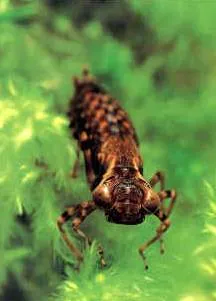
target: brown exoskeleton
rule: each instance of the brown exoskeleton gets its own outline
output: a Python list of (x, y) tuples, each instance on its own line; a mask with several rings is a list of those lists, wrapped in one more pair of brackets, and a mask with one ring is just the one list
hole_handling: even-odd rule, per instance
[[(144, 178), (142, 168), (143, 164), (138, 149), (138, 140), (132, 124), (128, 116), (115, 99), (106, 92), (89, 74), (87, 70), (84, 70), (82, 79), (74, 78), (75, 90), (75, 94), (71, 101), (68, 115), (70, 119), (70, 127), (72, 130), (74, 138), (77, 139), (79, 148), (83, 151), (84, 155), (87, 178), (93, 197), (92, 201), (85, 201), (77, 205), (69, 207), (58, 219), (58, 226), (66, 243), (80, 263), (83, 259), (83, 255), (79, 249), (69, 240), (63, 227), (63, 224), (70, 219), (72, 219), (72, 229), (88, 243), (90, 240), (80, 229), (81, 222), (96, 209), (104, 210), (107, 221), (118, 224), (133, 225), (142, 223), (147, 215), (153, 214), (161, 221), (160, 226), (157, 228), (155, 236), (140, 246), (139, 252), (142, 257), (147, 268), (144, 252), (146, 248), (159, 239), (161, 254), (164, 250), (162, 240), (162, 235), (168, 228), (170, 224), (169, 217), (173, 208), (177, 193), (173, 190), (164, 190), (164, 177), (162, 173), (158, 172), (151, 178), (149, 182)], [(78, 156), (73, 169), (72, 176), (76, 176), (79, 163), (79, 149), (77, 153)], [(102, 266), (105, 264), (102, 247), (99, 248)], [(167, 209), (163, 205), (163, 200), (170, 197), (170, 203)], [(160, 181), (160, 192), (154, 192), (153, 187)]]

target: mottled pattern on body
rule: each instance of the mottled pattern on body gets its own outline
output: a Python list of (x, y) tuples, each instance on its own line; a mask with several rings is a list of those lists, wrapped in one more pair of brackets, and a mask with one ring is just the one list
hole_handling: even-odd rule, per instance
[[(142, 161), (139, 154), (138, 147), (138, 139), (136, 135), (135, 130), (130, 120), (128, 115), (123, 109), (115, 98), (110, 95), (100, 86), (96, 83), (92, 77), (87, 74), (80, 80), (75, 80), (75, 95), (72, 99), (70, 109), (68, 113), (70, 120), (70, 125), (74, 138), (78, 140), (78, 143), (81, 149), (86, 155), (86, 159), (91, 161), (86, 168), (88, 173), (90, 173), (89, 166), (92, 165), (94, 175), (93, 180), (89, 183), (91, 187), (95, 187), (94, 181), (99, 182), (102, 176), (106, 171), (111, 161), (115, 159), (119, 161), (114, 163), (124, 166), (134, 166), (141, 171), (142, 169)], [(123, 149), (125, 153), (121, 153)]]
[[(72, 218), (72, 229), (85, 241), (86, 245), (90, 244), (91, 240), (80, 228), (80, 226), (87, 216), (97, 209), (101, 210), (104, 214), (107, 221), (115, 224), (134, 225), (142, 223), (147, 215), (154, 215), (160, 220), (160, 224), (156, 231), (156, 235), (145, 243), (140, 246), (139, 252), (147, 269), (146, 257), (144, 253), (147, 248), (156, 241), (160, 241), (160, 250), (162, 254), (164, 250), (162, 237), (164, 232), (169, 228), (170, 224), (169, 217), (173, 209), (176, 198), (176, 194), (175, 190), (164, 190), (164, 174), (158, 171), (149, 181), (144, 178), (142, 168), (143, 164), (140, 155), (138, 145), (138, 140), (133, 126), (127, 114), (120, 105), (116, 99), (104, 90), (85, 69), (82, 78), (74, 78), (75, 91), (74, 96), (71, 100), (68, 114), (70, 122), (70, 128), (74, 137), (78, 141), (77, 159), (74, 165), (71, 176), (76, 177), (79, 165), (79, 151), (81, 150), (84, 155), (87, 179), (92, 193), (92, 200), (83, 202), (69, 207), (59, 218), (57, 224), (64, 240), (71, 251), (77, 259), (79, 263), (83, 261), (83, 255), (79, 249), (74, 245), (68, 237), (63, 227), (64, 223)], [(102, 267), (106, 264), (104, 257), (104, 252), (102, 246), (98, 245), (98, 252)], [(163, 203), (166, 198), (170, 198), (170, 202), (166, 209)], [(160, 189), (157, 193), (153, 188), (158, 183), (160, 183)]]

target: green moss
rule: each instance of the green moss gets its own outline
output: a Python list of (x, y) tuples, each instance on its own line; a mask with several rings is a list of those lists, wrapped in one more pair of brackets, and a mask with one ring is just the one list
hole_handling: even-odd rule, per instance
[[(71, 12), (72, 20), (65, 14), (56, 13), (45, 6), (42, 1), (13, 2), (4, 0), (0, 4), (0, 113), (0, 222), (0, 293), (3, 299), (7, 286), (12, 290), (10, 278), (12, 274), (27, 300), (115, 300), (168, 300), (188, 301), (215, 300), (215, 194), (214, 190), (215, 174), (215, 74), (214, 3), (179, 1), (177, 5), (168, 1), (126, 1), (131, 12), (142, 16), (154, 38), (153, 46), (143, 62), (138, 64), (126, 40), (135, 39), (144, 33), (126, 31), (129, 35), (117, 40), (106, 31), (106, 26), (94, 18), (81, 27), (72, 24), (76, 14), (76, 4)], [(95, 240), (91, 248), (85, 251), (85, 260), (78, 274), (73, 268), (75, 261), (61, 239), (56, 226), (56, 220), (66, 206), (91, 198), (86, 182), (83, 167), (79, 179), (72, 180), (69, 175), (75, 158), (75, 148), (68, 129), (68, 122), (65, 115), (73, 91), (71, 76), (80, 74), (86, 64), (112, 94), (118, 98), (129, 113), (139, 135), (141, 152), (144, 158), (144, 173), (148, 180), (157, 169), (165, 171), (167, 188), (177, 188), (178, 200), (171, 219), (172, 225), (164, 237), (166, 249), (164, 256), (159, 255), (159, 247), (156, 243), (146, 253), (150, 269), (146, 272), (137, 250), (138, 246), (154, 235), (158, 222), (152, 217), (148, 217), (144, 224), (134, 227), (115, 225), (106, 222), (102, 212), (95, 213), (83, 224), (83, 229)], [(96, 246), (99, 241), (104, 247), (108, 267), (103, 270), (99, 267)], [(17, 215), (23, 217), (26, 213), (30, 221), (18, 222)], [(83, 247), (73, 235), (69, 224), (68, 231), (78, 246)]]

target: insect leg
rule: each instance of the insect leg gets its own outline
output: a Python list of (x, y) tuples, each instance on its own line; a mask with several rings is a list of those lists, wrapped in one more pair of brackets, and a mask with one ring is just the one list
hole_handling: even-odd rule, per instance
[(93, 169), (92, 162), (92, 154), (90, 149), (86, 149), (88, 150), (84, 150), (84, 154), (85, 162), (86, 171), (88, 182), (90, 186), (91, 187), (94, 182), (96, 177)]
[[(160, 220), (167, 220), (170, 215), (175, 203), (176, 197), (176, 191), (174, 190), (163, 190), (158, 193), (158, 194), (160, 198), (161, 203), (161, 207), (158, 213), (158, 216)], [(161, 235), (160, 242), (160, 253), (163, 254), (164, 252), (164, 243)], [(163, 202), (166, 198), (170, 198), (171, 201), (168, 207), (169, 208), (165, 208), (163, 204)]]
[(160, 171), (159, 171), (155, 173), (152, 177), (149, 182), (152, 187), (154, 187), (159, 181), (160, 183), (160, 190), (164, 190), (164, 186), (165, 178), (164, 174)]
[(71, 175), (72, 178), (76, 178), (78, 175), (78, 173), (80, 165), (80, 150), (78, 145), (77, 144), (76, 155), (76, 159), (73, 166), (72, 170)]
[(165, 219), (169, 217), (172, 211), (176, 200), (177, 194), (175, 190), (162, 190), (164, 191), (160, 191), (158, 194), (160, 198), (161, 204), (162, 204), (165, 199), (168, 198), (170, 199), (170, 203), (167, 209), (163, 207), (163, 210), (160, 210), (159, 213), (159, 219), (162, 213), (163, 214), (162, 219)]
[(164, 254), (164, 249), (162, 237), (163, 233), (168, 229), (170, 225), (170, 221), (168, 217), (169, 217), (171, 213), (175, 203), (176, 197), (176, 192), (173, 190), (167, 190), (165, 191), (160, 191), (158, 194), (162, 203), (166, 198), (170, 198), (171, 201), (169, 206), (165, 210), (163, 207), (154, 214), (160, 219), (161, 223), (159, 227), (158, 227), (156, 231), (156, 235), (151, 239), (147, 241), (147, 242), (140, 246), (139, 251), (140, 254), (144, 261), (145, 267), (148, 270), (148, 266), (146, 262), (146, 258), (144, 254), (144, 251), (152, 244), (158, 240), (160, 240), (160, 252)]
[[(82, 231), (79, 228), (80, 225), (85, 217), (83, 216), (84, 212), (81, 211), (81, 216), (79, 215), (73, 220), (72, 225), (73, 230), (83, 239), (84, 239), (86, 247), (90, 246), (92, 242), (90, 238)], [(106, 265), (106, 263), (104, 257), (104, 251), (101, 245), (99, 245), (97, 249), (97, 250), (100, 260), (101, 267), (105, 267)], [(92, 209), (91, 213), (93, 211)]]
[(146, 257), (144, 253), (147, 248), (152, 244), (161, 238), (162, 234), (167, 230), (170, 224), (169, 220), (165, 220), (167, 221), (162, 222), (158, 228), (157, 228), (156, 232), (157, 232), (155, 236), (139, 247), (139, 253), (144, 261), (145, 269), (148, 269), (148, 266), (146, 261)]
[[(159, 171), (157, 171), (150, 180), (149, 182), (152, 187), (153, 187), (158, 183), (160, 183), (160, 191), (164, 190), (165, 181), (165, 177), (163, 172)], [(161, 202), (161, 208), (163, 211), (163, 205)], [(163, 243), (161, 240), (161, 244)]]
[(79, 229), (80, 224), (84, 221), (85, 218), (93, 212), (96, 208), (94, 201), (88, 202), (85, 201), (80, 204), (69, 207), (58, 219), (57, 221), (57, 225), (61, 233), (62, 237), (69, 248), (79, 262), (83, 261), (83, 255), (79, 249), (70, 241), (63, 227), (64, 224), (71, 218), (72, 218), (72, 227), (75, 232), (87, 242), (89, 242), (90, 241), (88, 237)]

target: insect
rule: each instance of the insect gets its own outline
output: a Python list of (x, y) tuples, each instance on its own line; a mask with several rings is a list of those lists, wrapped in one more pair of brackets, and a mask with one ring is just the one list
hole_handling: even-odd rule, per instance
[[(127, 114), (121, 107), (119, 103), (101, 87), (93, 77), (89, 74), (88, 70), (84, 70), (82, 78), (74, 77), (75, 93), (70, 103), (70, 108), (68, 114), (71, 129), (74, 137), (78, 141), (77, 159), (74, 165), (72, 175), (76, 176), (79, 165), (79, 156), (80, 150), (83, 152), (88, 183), (92, 194), (92, 200), (68, 207), (66, 211), (58, 218), (57, 224), (63, 238), (68, 246), (80, 263), (83, 259), (83, 254), (69, 239), (64, 229), (63, 225), (70, 219), (72, 220), (72, 229), (88, 244), (90, 240), (85, 233), (81, 231), (80, 226), (87, 216), (97, 209), (104, 211), (107, 221), (112, 223), (130, 225), (136, 225), (142, 223), (147, 215), (155, 215), (160, 221), (160, 225), (157, 229), (154, 237), (143, 244), (139, 248), (139, 252), (144, 262), (145, 268), (148, 268), (145, 255), (145, 250), (156, 241), (160, 241), (160, 252), (164, 253), (164, 247), (162, 237), (164, 233), (170, 225), (169, 217), (172, 211), (176, 198), (176, 194), (175, 190), (164, 190), (164, 176), (161, 172), (157, 172), (148, 182), (143, 175), (143, 163), (139, 151), (138, 144), (138, 139), (134, 128)], [(105, 265), (103, 250), (100, 245), (99, 250), (101, 264)], [(163, 203), (166, 198), (171, 199), (166, 209)], [(160, 191), (156, 192), (153, 188), (158, 183), (160, 183)]]

